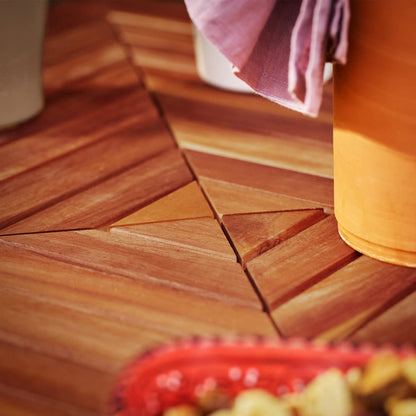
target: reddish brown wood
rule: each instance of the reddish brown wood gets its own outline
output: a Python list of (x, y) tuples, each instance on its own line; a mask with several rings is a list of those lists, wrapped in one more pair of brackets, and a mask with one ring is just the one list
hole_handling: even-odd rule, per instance
[[(300, 335), (310, 337), (317, 337), (323, 340), (339, 340), (344, 338), (361, 326), (372, 319), (393, 303), (416, 288), (416, 270), (398, 266), (390, 265), (362, 256), (275, 310), (272, 315), (282, 331), (287, 336), (293, 336)], [(409, 318), (409, 311), (399, 311), (397, 317), (400, 322), (401, 329), (405, 330), (403, 325)], [(386, 324), (385, 330), (389, 332), (389, 328)], [(410, 340), (409, 336), (405, 337)]]
[(230, 245), (216, 220), (209, 218), (197, 218), (195, 219), (190, 219), (134, 225), (119, 227), (111, 227), (112, 232), (137, 234), (147, 238), (170, 243), (179, 247), (183, 246), (216, 257), (225, 257), (235, 262), (236, 257)]
[(213, 218), (213, 213), (199, 187), (197, 182), (193, 181), (158, 200), (135, 212), (111, 225), (117, 227), (130, 225), (179, 220), (193, 218), (205, 218), (203, 217)]
[(142, 163), (97, 184), (46, 208), (2, 230), (0, 234), (6, 234), (75, 229), (97, 227), (107, 225), (119, 218), (141, 207), (191, 181), (192, 177), (180, 154), (175, 150), (171, 150), (149, 159)]
[(416, 344), (416, 325), (415, 314), (416, 294), (412, 293), (386, 311), (369, 322), (350, 337), (351, 340), (358, 343), (367, 342), (371, 342), (379, 344), (383, 344), (387, 343), (399, 345), (406, 344)]
[(307, 288), (315, 284), (333, 271), (347, 263), (355, 257), (356, 253), (340, 239), (337, 233), (335, 217), (330, 216), (306, 229), (290, 239), (278, 245), (255, 259), (248, 262), (247, 267), (254, 279), (270, 309), (274, 309)]
[(0, 227), (4, 227), (62, 200), (72, 196), (139, 163), (147, 158), (172, 147), (173, 144), (170, 137), (158, 121), (142, 126), (132, 124), (121, 129), (116, 133), (111, 134), (109, 138), (102, 140), (79, 149), (51, 162), (31, 170), (26, 173), (9, 179), (0, 183)]
[(325, 216), (322, 210), (305, 210), (303, 211), (296, 211), (274, 212), (254, 214), (246, 214), (228, 215), (224, 216), (222, 220), (243, 264), (257, 256), (272, 248), (283, 241), (297, 234), (304, 229), (324, 218)]
[(320, 207), (326, 207), (331, 208), (333, 204), (333, 187), (332, 180), (316, 176), (308, 175), (296, 172), (238, 160), (216, 156), (204, 153), (191, 151), (184, 152), (199, 178), (210, 178), (265, 191), (271, 192), (277, 194), (298, 199), (304, 202), (313, 203)]
[(151, 282), (176, 288), (232, 304), (249, 306), (260, 309), (261, 305), (247, 277), (236, 262), (221, 257), (215, 258), (184, 247), (180, 250), (161, 241), (155, 241), (135, 235), (91, 230), (76, 232), (57, 232), (46, 234), (5, 236), (4, 240), (56, 259), (96, 270), (126, 277), (132, 279)]

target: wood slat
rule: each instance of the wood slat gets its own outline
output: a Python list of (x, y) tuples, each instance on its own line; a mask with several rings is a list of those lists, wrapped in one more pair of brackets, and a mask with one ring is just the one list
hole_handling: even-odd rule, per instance
[[(110, 113), (123, 110), (127, 115), (132, 109), (137, 115), (141, 113), (137, 107), (147, 99), (143, 96), (138, 100), (118, 109), (115, 103), (119, 98), (127, 96), (133, 92), (144, 91), (138, 84), (138, 77), (136, 72), (124, 61), (103, 70), (92, 76), (67, 85), (55, 93), (47, 95), (44, 109), (38, 116), (14, 128), (0, 132), (0, 144), (6, 143), (19, 138), (28, 138), (39, 133), (41, 137), (48, 131), (65, 127), (60, 125), (66, 122), (82, 119), (85, 114), (98, 111), (99, 107), (109, 105), (114, 107)], [(102, 124), (107, 121), (97, 117)], [(42, 143), (39, 138), (38, 142)], [(62, 136), (62, 133), (57, 135)]]
[(95, 315), (117, 319), (123, 322), (128, 322), (150, 330), (154, 328), (157, 332), (169, 334), (173, 337), (195, 335), (236, 334), (253, 333), (271, 336), (276, 334), (266, 314), (250, 308), (231, 305), (170, 287), (145, 281), (132, 280), (115, 274), (105, 273), (47, 257), (0, 240), (1, 249), (0, 254), (2, 269), (0, 280), (3, 287), (32, 293), (34, 297), (83, 312), (90, 311)]
[(254, 279), (264, 299), (272, 310), (307, 288), (315, 284), (333, 271), (344, 265), (356, 257), (357, 253), (343, 242), (337, 232), (337, 225), (334, 217), (330, 216), (315, 224), (288, 240), (283, 242), (260, 256), (247, 263), (247, 268)]
[(412, 293), (383, 313), (369, 322), (350, 337), (351, 340), (358, 343), (369, 342), (380, 344), (388, 343), (397, 345), (408, 344), (416, 345), (416, 324), (415, 315), (416, 293)]
[[(282, 332), (287, 336), (294, 336), (299, 335), (327, 340), (341, 340), (353, 332), (400, 298), (416, 288), (416, 270), (384, 263), (362, 256), (275, 310), (272, 315)], [(398, 328), (407, 331), (404, 320)], [(407, 334), (407, 339), (411, 338)]]
[[(77, 193), (127, 169), (149, 157), (174, 146), (171, 138), (159, 121), (144, 125), (131, 125), (111, 134), (109, 138), (91, 144), (29, 171), (25, 174), (16, 176), (0, 183), (0, 227), (4, 227)], [(149, 132), (152, 138), (149, 141)]]
[(213, 214), (208, 204), (197, 183), (193, 181), (147, 206), (124, 218), (111, 225), (116, 227), (129, 225), (151, 223), (165, 221), (170, 221), (194, 218), (205, 218), (203, 217), (213, 218)]
[(29, 346), (22, 346), (0, 340), (0, 375), (8, 386), (42, 396), (67, 404), (101, 414), (107, 406), (107, 401), (115, 380), (113, 375), (88, 368), (44, 354)]
[(236, 257), (217, 221), (210, 218), (198, 218), (196, 219), (189, 219), (174, 221), (135, 225), (111, 228), (111, 232), (116, 232), (129, 234), (130, 233), (139, 235), (159, 241), (167, 242), (179, 247), (183, 246), (216, 257), (224, 257), (236, 262)]
[[(31, 250), (63, 261), (111, 274), (115, 274), (136, 280), (147, 281), (176, 288), (231, 304), (247, 306), (260, 309), (261, 305), (247, 277), (241, 269), (239, 264), (224, 258), (217, 258), (180, 247), (173, 247), (169, 244), (130, 234), (112, 233), (92, 230), (75, 232), (57, 232), (45, 234), (5, 236), (3, 239)], [(222, 287), (220, 292), (217, 287)]]
[(319, 207), (333, 208), (333, 182), (329, 179), (262, 165), (193, 151), (186, 151), (185, 154), (191, 165), (199, 178), (207, 178), (219, 180), (248, 187), (298, 199), (306, 202), (310, 202), (315, 204)]
[(297, 210), (319, 208), (320, 204), (301, 200), (270, 192), (249, 187), (211, 179), (201, 178), (199, 182), (216, 213), (217, 217), (221, 218), (225, 215), (268, 212), (272, 211)]
[(0, 147), (0, 159), (2, 163), (0, 171), (0, 181), (21, 173), (82, 147), (95, 142), (102, 138), (116, 133), (127, 125), (147, 123), (151, 120), (158, 120), (158, 114), (145, 90), (132, 91), (128, 91), (122, 95), (118, 94), (107, 97), (107, 103), (102, 101), (98, 107), (94, 106), (99, 103), (88, 103), (90, 108), (84, 108), (85, 114), (78, 114), (76, 118), (42, 130), (34, 135), (23, 137), (6, 146)]
[(322, 210), (306, 210), (302, 211), (271, 212), (267, 213), (231, 215), (225, 215), (222, 220), (226, 230), (231, 239), (233, 244), (239, 255), (240, 260), (244, 264), (248, 261), (270, 249), (285, 240), (297, 234), (304, 229), (324, 218), (325, 216)]
[[(6, 234), (91, 228), (107, 225), (121, 217), (184, 185), (192, 180), (192, 175), (177, 150), (171, 150), (163, 153), (104, 181), (34, 214), (2, 230), (1, 234)], [(155, 131), (155, 142), (157, 139), (158, 131)], [(152, 133), (146, 137), (151, 140)]]
[(27, 291), (16, 290), (2, 287), (0, 291), (0, 309), (2, 317), (0, 324), (0, 339), (33, 349), (48, 355), (86, 367), (104, 372), (115, 373), (139, 351), (169, 340), (169, 333), (141, 325), (137, 322), (124, 322), (108, 314), (105, 317), (90, 310), (75, 309), (44, 297), (39, 298)]
[(98, 416), (97, 412), (91, 411), (59, 402), (54, 400), (21, 390), (0, 384), (0, 408), (7, 416), (70, 416)]

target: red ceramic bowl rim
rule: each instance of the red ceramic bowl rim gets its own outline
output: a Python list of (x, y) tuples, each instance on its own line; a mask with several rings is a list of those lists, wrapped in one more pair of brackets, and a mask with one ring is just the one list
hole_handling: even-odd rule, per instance
[(416, 355), (416, 350), (414, 346), (410, 344), (396, 345), (391, 343), (379, 344), (371, 343), (367, 342), (363, 343), (356, 343), (345, 341), (335, 344), (298, 338), (281, 339), (255, 335), (250, 336), (208, 337), (188, 337), (157, 345), (142, 352), (124, 367), (117, 378), (115, 385), (110, 401), (111, 414), (116, 414), (115, 409), (119, 407), (117, 403), (123, 394), (124, 390), (123, 385), (123, 381), (129, 378), (129, 374), (133, 372), (148, 360), (178, 350), (199, 348), (201, 347), (205, 348), (226, 346), (239, 347), (269, 347), (273, 349), (289, 349), (300, 350), (308, 354), (328, 352), (334, 354), (355, 354), (370, 357), (376, 354), (383, 353), (392, 353), (403, 357)]

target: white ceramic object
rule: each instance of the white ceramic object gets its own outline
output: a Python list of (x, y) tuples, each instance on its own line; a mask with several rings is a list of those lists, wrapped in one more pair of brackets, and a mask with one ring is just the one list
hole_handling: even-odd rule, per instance
[(44, 31), (47, 12), (48, 0), (0, 0), (0, 128), (6, 127), (20, 123), (34, 116), (42, 110), (44, 103), (41, 72)]
[(236, 76), (233, 72), (232, 65), (218, 49), (194, 26), (194, 37), (195, 53), (197, 69), (200, 78), (209, 84), (219, 88), (233, 91), (249, 93), (254, 91), (249, 86)]

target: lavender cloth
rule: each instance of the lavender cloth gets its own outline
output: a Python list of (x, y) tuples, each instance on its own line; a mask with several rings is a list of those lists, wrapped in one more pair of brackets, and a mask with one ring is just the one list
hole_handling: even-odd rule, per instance
[(185, 0), (190, 17), (199, 30), (223, 53), (234, 66), (236, 75), (248, 84), (259, 94), (281, 105), (312, 116), (318, 115), (322, 99), (324, 65), (326, 60), (346, 64), (348, 44), (348, 28), (350, 15), (349, 0)]

